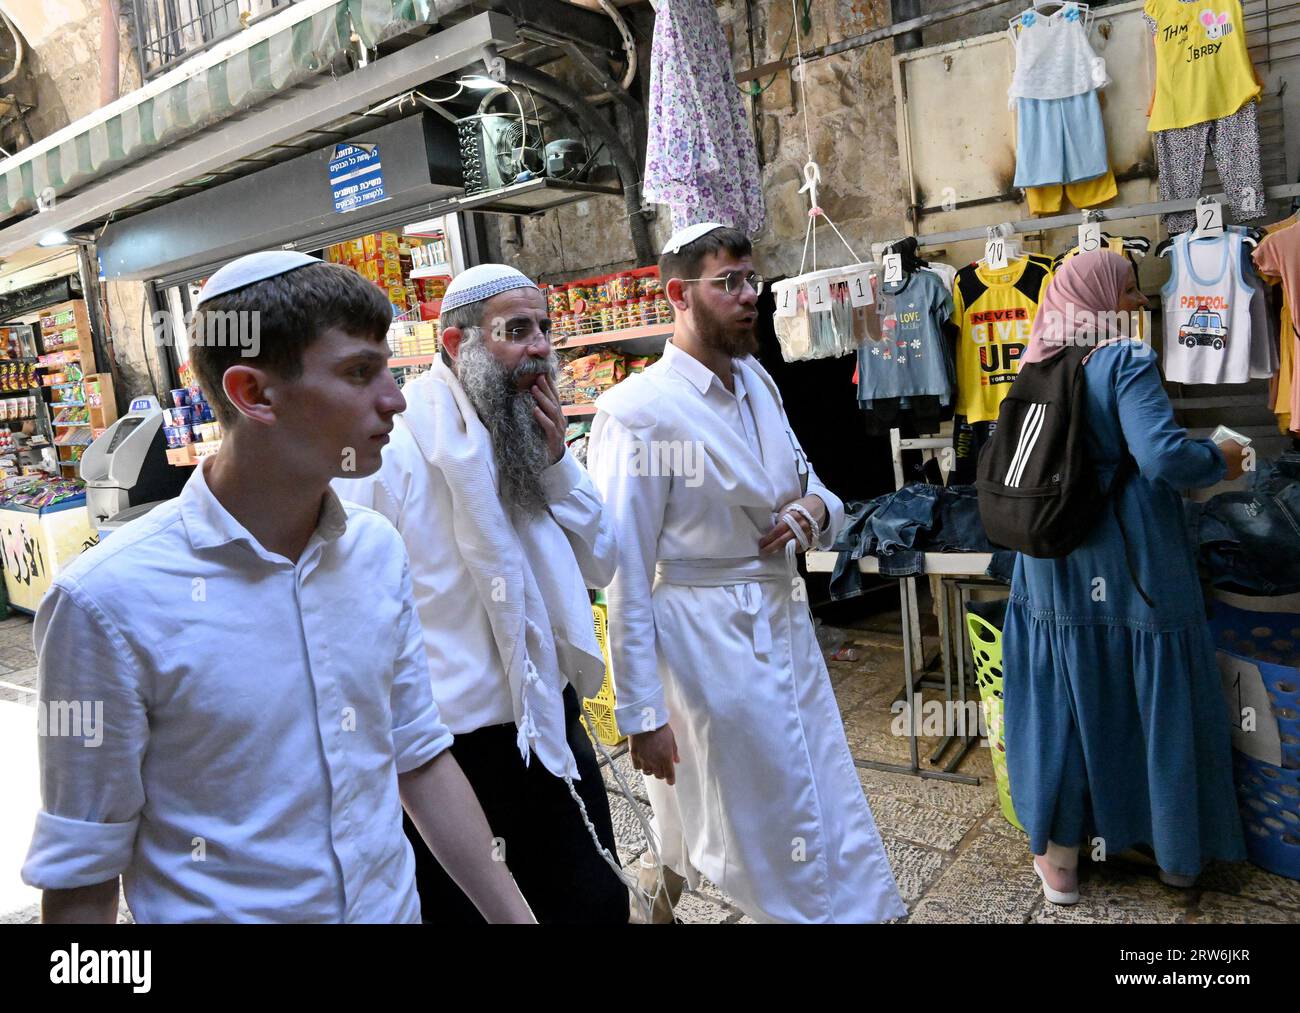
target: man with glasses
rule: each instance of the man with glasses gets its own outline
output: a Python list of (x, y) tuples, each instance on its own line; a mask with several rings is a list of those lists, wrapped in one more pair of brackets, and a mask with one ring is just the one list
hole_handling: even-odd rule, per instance
[[(664, 871), (642, 865), (641, 887), (657, 894), (655, 920), (668, 920), (672, 895), (706, 875), (754, 920), (778, 922), (884, 921), (906, 913), (854, 767), (795, 561), (795, 552), (830, 544), (844, 517), (842, 502), (819, 482), (791, 429), (775, 384), (755, 358), (757, 302), (763, 284), (753, 271), (750, 242), (743, 233), (713, 222), (684, 229), (667, 242), (659, 263), (663, 287), (675, 311), (674, 332), (661, 360), (600, 396), (589, 449), (589, 466), (613, 522), (619, 554), (616, 576), (609, 589), (610, 641), (619, 728), (630, 735), (631, 763), (645, 774)], [(663, 462), (692, 464), (675, 472)]]
[[(604, 678), (604, 661), (595, 637), (587, 587), (602, 587), (610, 581), (617, 553), (600, 498), (585, 471), (566, 451), (545, 297), (533, 282), (512, 267), (488, 263), (464, 271), (449, 285), (441, 305), (442, 360), (404, 388), (408, 410), (398, 416), (379, 471), (367, 478), (337, 482), (339, 496), (376, 509), (398, 528), (410, 554), (412, 582), (439, 711), (456, 739), (450, 748), (480, 799), (500, 854), (541, 923), (626, 923), (629, 893), (619, 877), (609, 805), (594, 753), (580, 722), (579, 694), (594, 697)], [(417, 857), (417, 881), (426, 922), (481, 922), (476, 911), (408, 826)]]

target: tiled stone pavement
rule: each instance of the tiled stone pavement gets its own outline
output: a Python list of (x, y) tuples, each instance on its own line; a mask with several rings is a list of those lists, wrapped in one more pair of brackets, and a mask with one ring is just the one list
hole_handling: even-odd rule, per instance
[[(859, 772), (912, 922), (1015, 922), (1084, 923), (1255, 922), (1300, 923), (1300, 882), (1278, 877), (1249, 864), (1210, 866), (1193, 890), (1176, 890), (1159, 883), (1152, 870), (1118, 861), (1081, 867), (1081, 903), (1069, 909), (1046, 904), (1030, 864), (1025, 837), (1000, 815), (988, 749), (976, 747), (966, 758), (959, 771), (981, 777), (978, 787), (859, 768)], [(892, 735), (890, 706), (901, 685), (901, 654), (896, 615), (874, 618), (867, 629), (845, 631), (856, 660), (828, 662), (854, 758), (908, 762), (907, 739)], [(0, 620), (0, 699), (34, 704), (35, 669), (30, 618)], [(607, 765), (604, 772), (618, 844), (619, 860), (633, 875), (647, 844), (639, 822)], [(686, 923), (753, 924), (707, 881), (698, 892), (685, 894), (677, 914)], [(632, 769), (623, 746), (614, 751), (613, 762), (643, 809), (648, 810), (643, 777)], [(35, 907), (0, 914), (0, 922), (36, 922)], [(937, 741), (922, 738), (922, 765)]]
[[(1300, 922), (1300, 882), (1270, 874), (1248, 863), (1210, 866), (1193, 889), (1179, 890), (1160, 884), (1152, 869), (1117, 860), (1081, 866), (1081, 903), (1066, 909), (1046, 903), (1031, 865), (1026, 837), (1001, 817), (988, 748), (973, 748), (958, 771), (980, 777), (982, 784), (974, 786), (859, 768), (858, 773), (880, 831), (911, 922), (1158, 923), (1183, 922)], [(854, 758), (908, 763), (908, 739), (892, 735), (890, 705), (902, 687), (900, 642), (896, 614), (871, 620), (869, 629), (844, 631), (857, 660), (827, 662)], [(687, 895), (677, 912), (683, 922), (749, 923), (711, 883), (699, 893)], [(610, 792), (621, 859), (627, 867), (632, 854), (645, 850), (644, 836), (621, 795)], [(644, 802), (643, 781), (622, 754), (613, 761), (630, 781), (634, 795)], [(922, 767), (939, 740), (922, 738), (920, 752)], [(615, 782), (606, 770), (607, 787)]]

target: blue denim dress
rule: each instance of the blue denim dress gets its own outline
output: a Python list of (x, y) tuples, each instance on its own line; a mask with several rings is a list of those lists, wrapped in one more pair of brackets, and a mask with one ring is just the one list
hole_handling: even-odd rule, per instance
[[(1143, 842), (1153, 847), (1160, 866), (1169, 873), (1195, 876), (1210, 859), (1238, 860), (1246, 857), (1231, 768), (1229, 721), (1178, 490), (1213, 485), (1225, 474), (1223, 457), (1209, 440), (1193, 440), (1176, 424), (1151, 350), (1137, 342), (1099, 348), (1085, 367), (1089, 448), (1106, 488), (1127, 446), (1138, 466), (1114, 497), (1119, 519), (1109, 499), (1085, 541), (1067, 557), (1056, 559), (1017, 558), (1004, 630), (1005, 738), (1012, 798), (1034, 853), (1043, 853), (1049, 840), (1067, 846), (1103, 839), (1108, 856)], [(1153, 604), (1148, 605), (1133, 583), (1119, 525), (1123, 523), (1133, 570)]]

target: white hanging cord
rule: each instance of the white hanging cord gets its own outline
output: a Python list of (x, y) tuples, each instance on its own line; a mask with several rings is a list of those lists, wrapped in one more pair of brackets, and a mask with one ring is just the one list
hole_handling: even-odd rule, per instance
[(642, 912), (646, 925), (651, 923), (655, 903), (660, 895), (664, 895), (671, 913), (673, 905), (664, 880), (662, 862), (653, 830), (633, 794), (630, 787), (613, 762), (613, 758), (588, 723), (586, 713), (581, 713), (579, 717), (590, 738), (605, 761), (624, 797), (630, 805), (637, 820), (641, 826), (647, 842), (647, 847), (654, 860), (657, 873), (656, 889), (653, 896), (647, 894), (641, 889), (637, 879), (624, 872), (616, 857), (610, 854), (600, 842), (595, 828), (589, 819), (586, 807), (569, 777), (564, 779), (572, 797), (578, 805), (580, 813), (598, 852), (628, 889)]
[(810, 241), (812, 249), (812, 270), (817, 271), (817, 239), (814, 222), (819, 216), (827, 222), (848, 251), (855, 264), (862, 262), (835, 224), (825, 213), (819, 203), (818, 190), (821, 180), (820, 167), (813, 158), (813, 150), (807, 100), (806, 79), (807, 67), (803, 58), (800, 28), (799, 0), (791, 0), (796, 57), (792, 67), (797, 68), (800, 99), (808, 160), (803, 167), (805, 182), (798, 192), (809, 193), (810, 204), (809, 217), (799, 274), (804, 274)]

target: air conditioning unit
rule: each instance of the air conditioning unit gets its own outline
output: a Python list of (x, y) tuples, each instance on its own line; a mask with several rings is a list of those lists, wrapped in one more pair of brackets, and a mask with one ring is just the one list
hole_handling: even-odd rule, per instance
[[(541, 148), (542, 135), (540, 125), (522, 120), (517, 116), (490, 113), (468, 116), (457, 121), (465, 193), (469, 195), (508, 186), (524, 171), (537, 175), (545, 173)], [(524, 143), (525, 122), (527, 126), (527, 144)]]

